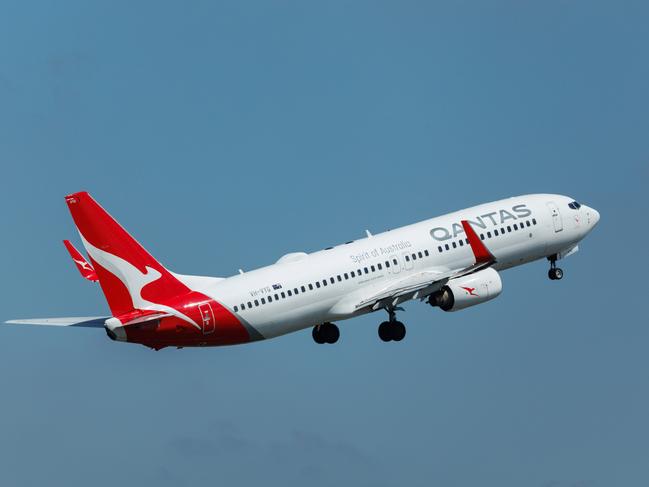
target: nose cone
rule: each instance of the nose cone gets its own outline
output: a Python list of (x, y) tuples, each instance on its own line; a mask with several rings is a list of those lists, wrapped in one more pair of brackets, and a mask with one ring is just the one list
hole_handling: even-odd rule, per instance
[(591, 228), (594, 228), (598, 223), (600, 219), (600, 215), (598, 211), (591, 207), (587, 207), (586, 211), (588, 218), (588, 222)]

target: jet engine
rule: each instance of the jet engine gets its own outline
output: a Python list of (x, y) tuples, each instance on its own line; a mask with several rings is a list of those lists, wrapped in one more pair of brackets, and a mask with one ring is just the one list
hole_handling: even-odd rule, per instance
[(443, 311), (455, 311), (486, 302), (498, 296), (502, 291), (502, 282), (499, 274), (494, 268), (489, 268), (458, 278), (451, 280), (440, 290), (430, 295), (429, 300), (429, 304), (440, 307)]

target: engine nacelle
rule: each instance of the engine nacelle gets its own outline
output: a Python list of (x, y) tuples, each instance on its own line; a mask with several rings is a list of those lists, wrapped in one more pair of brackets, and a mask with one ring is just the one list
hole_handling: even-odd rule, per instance
[(498, 296), (502, 291), (502, 281), (498, 272), (492, 268), (488, 268), (478, 272), (449, 281), (442, 289), (432, 294), (429, 299), (429, 303), (433, 306), (438, 306), (445, 311), (455, 311), (486, 302)]

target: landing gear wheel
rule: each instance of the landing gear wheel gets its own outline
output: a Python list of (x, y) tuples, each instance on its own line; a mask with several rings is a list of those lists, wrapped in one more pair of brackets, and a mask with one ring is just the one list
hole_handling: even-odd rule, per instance
[(392, 326), (391, 327), (391, 322), (386, 321), (381, 323), (378, 328), (378, 333), (379, 337), (382, 341), (387, 342), (391, 341), (393, 339), (392, 336), (391, 330)]
[(394, 341), (401, 341), (405, 337), (406, 333), (406, 328), (404, 324), (398, 321), (387, 321), (380, 324), (378, 330), (378, 334), (380, 339), (385, 342)]
[(321, 325), (318, 325), (313, 327), (312, 332), (312, 336), (314, 341), (318, 344), (324, 344), (325, 342), (323, 334), (321, 331)]
[(321, 325), (314, 326), (312, 330), (312, 336), (314, 341), (319, 344), (333, 344), (337, 342), (340, 336), (340, 332), (338, 327), (332, 323), (325, 323)]
[(405, 326), (402, 322), (396, 321), (392, 323), (392, 339), (395, 341), (402, 341), (406, 334), (406, 328)]
[(332, 323), (328, 323), (323, 325), (324, 329), (324, 336), (325, 342), (329, 344), (333, 344), (337, 342), (340, 336), (340, 332), (338, 327)]
[(563, 278), (563, 270), (557, 267), (556, 268), (557, 254), (548, 257), (551, 266), (548, 272), (548, 276), (550, 280), (559, 280)]

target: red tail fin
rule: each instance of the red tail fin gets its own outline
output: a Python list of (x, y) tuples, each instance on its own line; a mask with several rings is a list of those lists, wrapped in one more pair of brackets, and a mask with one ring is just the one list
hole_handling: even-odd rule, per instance
[(69, 195), (65, 198), (73, 219), (79, 231), (113, 315), (118, 316), (137, 309), (150, 308), (152, 304), (163, 303), (172, 298), (191, 291), (158, 262), (85, 191)]

